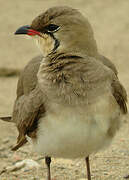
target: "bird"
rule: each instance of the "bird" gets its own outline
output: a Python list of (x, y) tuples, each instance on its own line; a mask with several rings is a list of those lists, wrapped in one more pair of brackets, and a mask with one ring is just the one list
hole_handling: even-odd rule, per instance
[(90, 155), (97, 152), (101, 149), (110, 145), (114, 136), (121, 126), (121, 119), (127, 112), (127, 94), (125, 89), (118, 79), (118, 73), (116, 67), (110, 60), (99, 53), (92, 28), (88, 20), (79, 10), (66, 6), (56, 6), (50, 8), (36, 17), (29, 25), (22, 26), (16, 30), (15, 35), (26, 35), (31, 37), (36, 43), (41, 51), (42, 55), (32, 59), (23, 70), (20, 75), (17, 87), (17, 97), (14, 104), (12, 116), (6, 117), (1, 117), (2, 120), (15, 122), (19, 133), (17, 140), (17, 144), (11, 149), (15, 151), (29, 141), (32, 143), (35, 151), (41, 154), (45, 157), (45, 161), (47, 168), (47, 179), (51, 180), (51, 171), (50, 167), (51, 161), (51, 157), (62, 158), (68, 158), (72, 159), (79, 158), (85, 158), (88, 180), (91, 180), (90, 164), (89, 159)]

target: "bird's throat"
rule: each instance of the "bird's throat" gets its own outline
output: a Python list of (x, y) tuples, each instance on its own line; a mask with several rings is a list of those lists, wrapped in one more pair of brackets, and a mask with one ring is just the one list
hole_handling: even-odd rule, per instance
[(40, 36), (34, 36), (34, 38), (36, 41), (36, 43), (38, 47), (41, 51), (44, 57), (45, 57), (50, 54), (53, 50), (55, 46), (55, 39), (53, 39), (50, 35), (46, 34), (42, 34), (41, 38)]

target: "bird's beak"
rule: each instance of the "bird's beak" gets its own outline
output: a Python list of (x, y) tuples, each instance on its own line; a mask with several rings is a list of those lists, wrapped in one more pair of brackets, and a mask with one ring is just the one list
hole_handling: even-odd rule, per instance
[(25, 25), (27, 26), (23, 26), (17, 29), (15, 33), (15, 35), (24, 34), (31, 36), (39, 35), (40, 37), (40, 32), (32, 29), (31, 28), (29, 25)]

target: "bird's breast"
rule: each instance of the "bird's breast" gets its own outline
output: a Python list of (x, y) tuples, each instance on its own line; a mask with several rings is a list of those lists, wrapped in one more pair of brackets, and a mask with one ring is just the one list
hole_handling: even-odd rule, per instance
[(118, 119), (119, 110), (113, 101), (112, 108), (110, 102), (110, 97), (104, 95), (104, 97), (102, 97), (98, 100), (91, 106), (83, 106), (79, 107), (75, 106), (73, 107), (61, 105), (62, 104), (51, 103), (50, 107), (45, 117), (42, 117), (39, 121), (37, 136), (37, 140), (33, 143), (36, 150), (46, 156), (60, 157), (67, 158), (74, 158), (83, 157), (97, 151), (109, 143), (111, 139), (108, 135), (108, 130), (111, 125), (111, 120), (113, 117), (115, 122), (117, 117)]

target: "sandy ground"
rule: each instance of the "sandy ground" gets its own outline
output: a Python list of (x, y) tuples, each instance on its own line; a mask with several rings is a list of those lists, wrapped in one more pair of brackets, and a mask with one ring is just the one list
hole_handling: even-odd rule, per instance
[[(33, 42), (22, 37), (15, 37), (13, 34), (18, 27), (24, 25), (29, 24), (33, 18), (41, 12), (54, 5), (69, 5), (78, 9), (89, 19), (93, 27), (98, 46), (100, 53), (111, 59), (115, 64), (119, 72), (119, 77), (128, 92), (129, 92), (129, 41), (129, 0), (110, 0), (106, 1), (102, 0), (49, 0), (42, 0), (12, 0), (0, 0), (0, 40), (1, 44), (0, 51), (0, 67), (17, 68), (22, 69), (31, 58), (39, 54), (39, 50), (35, 46)], [(94, 155), (91, 158), (92, 180), (120, 180), (129, 175), (129, 126), (128, 115), (127, 118), (122, 122), (121, 129), (114, 139), (112, 144), (109, 148)], [(38, 162), (41, 166), (38, 170), (30, 169), (23, 169), (12, 172), (4, 173), (0, 176), (0, 180), (43, 180), (46, 175), (46, 169), (43, 157), (39, 156), (31, 151), (31, 146), (28, 144), (15, 153), (10, 151), (10, 149), (15, 142), (17, 133), (16, 129), (13, 124), (0, 122), (0, 171), (4, 168), (26, 158), (30, 158)], [(53, 159), (52, 168), (52, 176), (57, 180), (73, 180), (84, 179), (86, 175), (85, 164), (84, 160), (73, 160)], [(11, 114), (16, 90), (17, 77), (12, 77), (8, 78), (0, 77), (0, 115), (2, 116)]]

